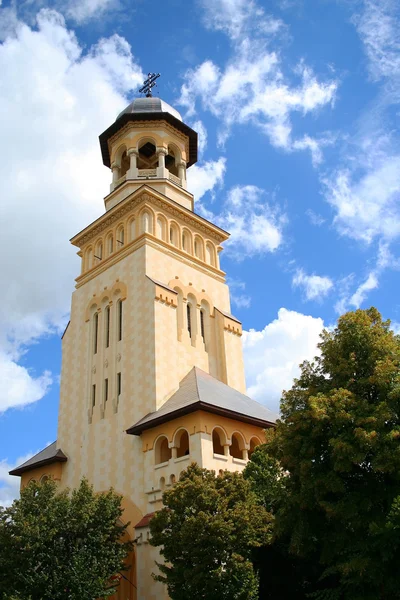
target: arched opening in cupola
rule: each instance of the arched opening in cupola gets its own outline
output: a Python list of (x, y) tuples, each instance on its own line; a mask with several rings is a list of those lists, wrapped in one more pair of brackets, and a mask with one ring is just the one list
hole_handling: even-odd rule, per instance
[(158, 165), (158, 159), (156, 151), (156, 147), (152, 141), (148, 140), (143, 140), (139, 146), (139, 154), (137, 164), (139, 170), (148, 169), (155, 169)]
[(165, 165), (167, 169), (168, 169), (170, 173), (178, 177), (179, 175), (179, 171), (178, 167), (179, 157), (178, 151), (173, 147), (169, 145), (168, 148), (168, 153), (166, 157), (165, 158)]
[(217, 428), (215, 428), (212, 433), (213, 453), (216, 454), (220, 455), (224, 455), (224, 444), (226, 441), (224, 433), (221, 429)]
[(121, 177), (122, 177), (126, 174), (130, 167), (130, 160), (127, 154), (126, 150), (124, 150), (121, 157), (120, 176)]
[(230, 454), (233, 458), (240, 459), (244, 458), (243, 457), (243, 453), (244, 443), (243, 439), (238, 433), (234, 433), (232, 436), (231, 444), (229, 448)]

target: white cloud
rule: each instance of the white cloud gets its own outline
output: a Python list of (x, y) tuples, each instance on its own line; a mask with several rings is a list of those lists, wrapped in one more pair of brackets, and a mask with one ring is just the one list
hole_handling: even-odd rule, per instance
[(318, 139), (305, 135), (303, 138), (293, 141), (292, 148), (295, 150), (310, 150), (311, 155), (312, 163), (314, 167), (318, 167), (324, 160), (322, 148), (333, 144), (335, 140), (333, 136), (328, 136), (322, 137)]
[(47, 392), (52, 382), (50, 373), (46, 371), (40, 376), (36, 378), (29, 372), (29, 370), (13, 361), (9, 354), (4, 353), (0, 353), (0, 371), (2, 387), (2, 392), (0, 398), (0, 414), (9, 408), (21, 407), (34, 402), (42, 398)]
[(216, 186), (220, 186), (223, 184), (226, 167), (226, 160), (223, 156), (217, 160), (193, 165), (187, 172), (188, 188), (193, 195), (194, 195), (195, 201), (200, 201), (203, 196), (208, 192), (213, 190)]
[(359, 308), (363, 303), (367, 297), (369, 292), (374, 289), (378, 288), (379, 284), (378, 278), (376, 273), (372, 272), (368, 275), (366, 280), (360, 285), (355, 292), (349, 299), (349, 304), (355, 308)]
[(250, 330), (243, 333), (243, 343), (247, 385), (247, 392), (249, 396), (261, 402), (276, 412), (279, 410), (279, 402), (283, 389), (287, 390), (291, 388), (294, 378), (300, 375), (299, 364), (307, 359), (312, 359), (318, 352), (319, 336), (324, 326), (322, 319), (281, 308), (278, 312), (278, 318), (270, 323), (261, 331)]
[(311, 223), (316, 226), (321, 226), (327, 220), (317, 213), (316, 213), (311, 209), (309, 209), (305, 212), (308, 217)]
[(292, 282), (293, 286), (302, 288), (307, 300), (319, 300), (326, 296), (333, 287), (333, 281), (328, 276), (308, 275), (302, 269), (298, 269), (293, 277)]
[(99, 156), (98, 136), (112, 121), (127, 101), (123, 96), (142, 82), (143, 74), (131, 55), (130, 48), (124, 39), (116, 35), (100, 41), (84, 53), (73, 33), (67, 30), (62, 16), (54, 11), (44, 10), (39, 13), (36, 31), (21, 23), (0, 47), (0, 71), (3, 79), (0, 91), (0, 113), (8, 117), (0, 121), (0, 178), (2, 185), (1, 221), (4, 225), (0, 242), (0, 252), (11, 259), (2, 262), (1, 273), (3, 281), (9, 282), (3, 292), (0, 320), (0, 380), (4, 379), (14, 372), (18, 382), (7, 402), (3, 401), (2, 407), (22, 405), (33, 401), (45, 393), (50, 381), (49, 373), (34, 375), (17, 364), (23, 348), (41, 335), (61, 329), (69, 309), (73, 281), (79, 272), (79, 263), (67, 240), (102, 211), (102, 198), (108, 191), (110, 172), (102, 166)]
[(297, 86), (290, 86), (282, 72), (278, 55), (261, 47), (245, 38), (226, 67), (223, 71), (209, 59), (196, 68), (189, 71), (186, 78), (187, 82), (182, 86), (180, 103), (186, 107), (189, 115), (195, 114), (197, 100), (199, 98), (204, 110), (208, 110), (222, 121), (222, 129), (219, 135), (219, 141), (223, 144), (233, 124), (252, 122), (268, 136), (272, 145), (287, 151), (299, 149), (310, 149), (315, 163), (322, 161), (321, 147), (326, 142), (314, 140), (307, 135), (294, 144), (292, 138), (291, 113), (297, 112), (304, 116), (334, 102), (337, 86), (337, 81), (319, 82), (311, 70), (303, 64), (297, 69), (300, 82)]
[(265, 14), (264, 9), (259, 6), (254, 0), (201, 0), (204, 21), (207, 28), (217, 31), (222, 31), (228, 35), (232, 40), (237, 40), (242, 39), (243, 35), (248, 33), (264, 35), (273, 35), (281, 31), (285, 26), (281, 20)]
[[(119, 4), (118, 0), (71, 0), (65, 4), (65, 0), (63, 2), (67, 16), (71, 18), (79, 24), (82, 24), (93, 18), (99, 19), (108, 11), (117, 8)], [(57, 7), (61, 10), (63, 9), (61, 4)]]
[(236, 186), (229, 191), (216, 216), (210, 211), (205, 211), (205, 216), (230, 233), (231, 237), (224, 245), (225, 251), (239, 260), (247, 256), (259, 255), (275, 251), (283, 244), (283, 229), (286, 222), (286, 217), (277, 206), (273, 198), (268, 202), (266, 198), (266, 192), (256, 186), (250, 185)]
[(23, 463), (33, 456), (33, 452), (18, 458), (14, 464), (10, 464), (6, 459), (0, 461), (0, 506), (7, 507), (11, 505), (14, 499), (19, 498), (20, 486), (20, 478), (18, 477), (9, 475), (9, 471)]
[(230, 289), (230, 295), (231, 303), (236, 307), (240, 309), (245, 308), (250, 308), (251, 304), (251, 297), (245, 293), (246, 285), (243, 281), (236, 279), (227, 278), (227, 284)]
[[(366, 150), (369, 154), (364, 160), (361, 154), (363, 150), (359, 148), (360, 154), (354, 166), (354, 171), (347, 168), (340, 169), (331, 177), (323, 180), (328, 201), (336, 211), (335, 223), (341, 233), (349, 236), (355, 239), (370, 243), (376, 238), (381, 238), (392, 240), (400, 235), (400, 155), (391, 155), (389, 150), (385, 152), (377, 151), (373, 148), (374, 141), (371, 137)], [(379, 142), (375, 139), (375, 146)]]
[(371, 76), (375, 79), (398, 77), (400, 73), (400, 18), (397, 0), (365, 0), (362, 4), (362, 10), (354, 17), (354, 21), (361, 39), (364, 45), (365, 51), (369, 61), (369, 68)]
[(208, 138), (207, 130), (202, 121), (201, 120), (197, 120), (191, 124), (192, 129), (194, 129), (198, 134), (198, 147), (199, 157), (201, 158), (207, 146), (207, 142)]

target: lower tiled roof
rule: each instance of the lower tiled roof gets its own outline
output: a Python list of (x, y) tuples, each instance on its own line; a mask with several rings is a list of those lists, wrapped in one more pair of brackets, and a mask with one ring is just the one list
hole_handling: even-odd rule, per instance
[(9, 472), (10, 475), (20, 475), (25, 472), (45, 465), (50, 464), (57, 462), (66, 462), (67, 458), (61, 449), (57, 449), (57, 440), (35, 455), (18, 467)]

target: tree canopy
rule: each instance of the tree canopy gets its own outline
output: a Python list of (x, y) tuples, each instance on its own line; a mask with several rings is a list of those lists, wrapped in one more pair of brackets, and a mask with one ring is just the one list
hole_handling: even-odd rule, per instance
[(51, 480), (40, 484), (32, 482), (21, 491), (21, 497), (8, 508), (0, 508), (0, 599), (5, 600), (91, 600), (112, 595), (116, 589), (115, 584), (119, 579), (115, 577), (124, 567), (124, 560), (132, 548), (132, 544), (123, 540), (127, 525), (122, 525), (120, 521), (122, 514), (121, 497), (112, 490), (101, 494), (96, 494), (86, 480), (82, 480), (80, 486), (71, 493), (67, 490), (58, 493), (56, 484)]
[(314, 557), (322, 567), (325, 577), (337, 577), (339, 582), (334, 590), (321, 597), (354, 600), (400, 598), (400, 577), (398, 569), (400, 553), (400, 338), (391, 331), (389, 321), (383, 321), (378, 311), (373, 308), (346, 313), (341, 317), (334, 331), (324, 331), (319, 347), (320, 355), (312, 362), (302, 363), (300, 376), (291, 389), (283, 395), (281, 406), (282, 417), (267, 443), (267, 452), (270, 458), (278, 461), (282, 471), (279, 482), (285, 487), (275, 504), (275, 538), (287, 541), (289, 551), (300, 558)]
[(215, 600), (252, 600), (258, 598), (258, 578), (251, 561), (251, 549), (269, 541), (271, 526), (271, 517), (262, 505), (257, 503), (256, 495), (251, 491), (249, 483), (238, 473), (225, 472), (217, 478), (213, 472), (192, 464), (182, 475), (173, 488), (163, 494), (164, 508), (155, 514), (150, 523), (151, 543), (155, 546), (160, 546), (165, 563), (158, 564), (161, 574), (154, 576), (158, 580), (166, 583), (170, 597), (174, 600), (200, 599)]

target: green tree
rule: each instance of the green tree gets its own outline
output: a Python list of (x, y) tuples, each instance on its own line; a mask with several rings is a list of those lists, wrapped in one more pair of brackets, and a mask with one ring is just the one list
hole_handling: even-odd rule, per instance
[(166, 584), (172, 600), (202, 599), (211, 600), (252, 600), (258, 598), (258, 578), (251, 561), (251, 550), (269, 539), (271, 527), (271, 517), (263, 507), (259, 505), (249, 483), (238, 473), (225, 472), (217, 478), (213, 472), (192, 464), (181, 476), (178, 483), (163, 495), (164, 508), (157, 513), (150, 522), (151, 540), (152, 545), (161, 547), (160, 552), (166, 562), (158, 565), (162, 575), (155, 575), (156, 579)]
[(315, 557), (324, 568), (324, 576), (340, 579), (336, 589), (314, 597), (353, 600), (400, 598), (400, 573), (398, 568), (400, 553), (400, 339), (391, 331), (389, 321), (384, 322), (376, 308), (348, 313), (342, 316), (333, 331), (324, 331), (319, 345), (320, 355), (312, 362), (303, 363), (300, 377), (283, 397), (281, 405), (282, 417), (268, 443), (268, 454), (278, 461), (285, 474), (284, 481), (285, 492), (275, 512), (275, 535), (279, 539), (287, 539), (289, 551), (300, 557)]
[(119, 579), (114, 577), (124, 568), (124, 560), (132, 547), (131, 542), (122, 541), (127, 527), (119, 522), (122, 515), (121, 497), (111, 490), (106, 493), (96, 494), (86, 480), (82, 480), (80, 486), (70, 494), (68, 490), (58, 493), (56, 484), (51, 480), (40, 484), (32, 482), (21, 491), (21, 497), (8, 508), (0, 508), (0, 599), (5, 600), (91, 600), (112, 595), (116, 591), (115, 583)]

